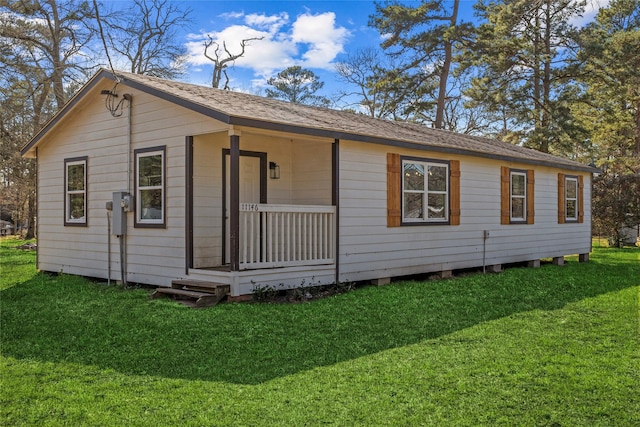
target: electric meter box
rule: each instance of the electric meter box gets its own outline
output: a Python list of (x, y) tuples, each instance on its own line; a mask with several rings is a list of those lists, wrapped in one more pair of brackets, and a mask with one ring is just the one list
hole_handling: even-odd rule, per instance
[(122, 235), (126, 235), (127, 231), (127, 213), (131, 210), (131, 195), (123, 191), (118, 192), (113, 192), (113, 200), (112, 205), (113, 209), (112, 216), (112, 234), (119, 236)]

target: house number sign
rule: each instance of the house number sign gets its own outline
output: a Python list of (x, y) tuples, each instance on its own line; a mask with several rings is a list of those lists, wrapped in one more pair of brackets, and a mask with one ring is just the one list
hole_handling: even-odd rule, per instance
[(240, 207), (241, 211), (251, 211), (256, 212), (260, 211), (260, 206), (259, 204), (247, 203), (242, 203)]

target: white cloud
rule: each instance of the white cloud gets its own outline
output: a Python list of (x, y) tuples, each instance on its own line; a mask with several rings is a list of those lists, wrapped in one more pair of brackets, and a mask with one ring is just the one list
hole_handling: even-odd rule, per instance
[(569, 23), (579, 28), (584, 26), (595, 20), (595, 17), (601, 8), (609, 7), (610, 0), (588, 0), (582, 17), (574, 17)]
[(271, 33), (275, 33), (279, 31), (282, 26), (286, 25), (289, 21), (289, 15), (285, 12), (283, 12), (278, 15), (273, 15), (269, 16), (262, 14), (250, 14), (245, 17), (245, 22), (248, 26), (266, 29)]
[[(257, 86), (268, 77), (292, 65), (300, 65), (308, 68), (333, 69), (332, 61), (341, 53), (350, 33), (346, 28), (337, 26), (334, 13), (330, 12), (314, 15), (309, 12), (299, 15), (292, 24), (289, 15), (285, 12), (273, 15), (255, 14), (233, 16), (237, 18), (244, 18), (244, 23), (231, 25), (219, 31), (207, 32), (203, 31), (197, 34), (188, 34), (187, 39), (188, 61), (191, 65), (202, 66), (212, 62), (204, 56), (204, 44), (210, 35), (221, 47), (224, 40), (229, 51), (233, 54), (241, 53), (240, 43), (244, 38), (263, 38), (249, 42), (245, 50), (245, 55), (235, 62), (235, 66), (251, 69), (257, 78), (253, 82)], [(227, 56), (222, 50), (221, 57)]]
[(244, 16), (244, 12), (226, 12), (228, 13), (223, 13), (219, 15), (218, 16), (224, 19), (228, 19), (228, 20), (241, 18)]
[(319, 15), (312, 15), (308, 13), (299, 16), (293, 25), (292, 36), (292, 40), (296, 43), (306, 44), (308, 49), (303, 55), (304, 60), (303, 65), (307, 67), (316, 68), (332, 68), (331, 62), (338, 54), (343, 52), (343, 47), (350, 33), (345, 27), (336, 27), (335, 18), (335, 13), (331, 12), (327, 12)]
[[(297, 54), (295, 44), (290, 42), (275, 40), (272, 34), (266, 31), (262, 31), (243, 25), (233, 25), (219, 32), (208, 33), (219, 45), (220, 58), (224, 58), (228, 56), (222, 48), (223, 42), (231, 54), (235, 55), (240, 54), (242, 50), (241, 45), (242, 41), (251, 38), (262, 38), (262, 40), (254, 40), (247, 42), (244, 56), (236, 60), (235, 66), (249, 68), (259, 75), (269, 75), (274, 70), (294, 64), (291, 58)], [(204, 56), (204, 44), (208, 39), (207, 34), (190, 35), (190, 41), (186, 45), (189, 55), (188, 62), (193, 65), (200, 65), (211, 64), (210, 60)], [(214, 55), (211, 47), (209, 51), (210, 57)]]

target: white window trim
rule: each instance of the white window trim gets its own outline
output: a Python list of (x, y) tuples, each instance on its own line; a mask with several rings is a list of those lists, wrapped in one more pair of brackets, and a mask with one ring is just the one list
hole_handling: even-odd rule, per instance
[[(402, 223), (410, 223), (414, 224), (427, 223), (449, 223), (449, 217), (450, 182), (449, 173), (449, 163), (444, 161), (440, 162), (429, 161), (414, 159), (403, 159), (401, 165), (402, 181), (402, 190), (401, 194), (402, 200)], [(425, 179), (424, 186), (424, 190), (405, 190), (404, 185), (404, 176), (405, 164), (418, 164), (424, 166), (424, 175)], [(404, 193), (423, 194), (423, 206), (425, 207), (424, 218), (409, 218), (405, 217), (406, 208)], [(428, 170), (429, 166), (444, 167), (446, 176), (446, 191), (428, 191)], [(429, 194), (445, 194), (444, 218), (430, 218), (426, 209), (428, 209), (428, 198)]]
[[(578, 207), (579, 189), (579, 185), (577, 177), (565, 177), (565, 193), (564, 197), (565, 211), (565, 221), (572, 222), (578, 221)], [(575, 183), (576, 197), (574, 198), (569, 198), (567, 194), (569, 189), (568, 184), (570, 181)], [(575, 216), (571, 217), (568, 214), (568, 201), (573, 200), (575, 201)]]
[[(136, 224), (145, 225), (163, 225), (165, 221), (165, 150), (163, 149), (156, 149), (158, 150), (137, 152), (135, 157), (136, 165), (136, 174), (135, 178), (136, 182)], [(161, 170), (162, 174), (161, 179), (161, 185), (153, 186), (142, 186), (139, 181), (140, 175), (140, 159), (146, 157), (156, 156), (161, 155)], [(141, 191), (156, 190), (161, 189), (161, 197), (162, 203), (161, 214), (161, 218), (157, 219), (142, 219), (142, 202)]]
[[(65, 224), (70, 225), (74, 225), (79, 224), (83, 225), (87, 223), (87, 210), (88, 206), (87, 199), (87, 158), (76, 160), (69, 160), (65, 162), (65, 178), (64, 182), (65, 200)], [(69, 168), (76, 165), (83, 165), (83, 176), (84, 184), (82, 190), (69, 190)], [(70, 195), (82, 194), (84, 202), (84, 216), (80, 218), (71, 218), (71, 212)]]
[[(524, 171), (510, 171), (510, 185), (509, 189), (510, 197), (510, 204), (509, 209), (510, 221), (515, 222), (527, 222), (527, 192), (528, 188), (527, 173)], [(513, 195), (513, 178), (515, 175), (524, 177), (524, 195)], [(513, 217), (513, 199), (523, 199), (523, 217)]]

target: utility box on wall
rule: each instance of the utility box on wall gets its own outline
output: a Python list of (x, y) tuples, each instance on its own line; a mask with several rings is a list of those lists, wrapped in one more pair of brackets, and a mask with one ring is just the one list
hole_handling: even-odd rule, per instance
[(118, 236), (127, 234), (127, 212), (131, 211), (132, 203), (132, 198), (130, 194), (124, 191), (113, 192), (113, 206), (112, 219), (113, 217), (112, 233)]

